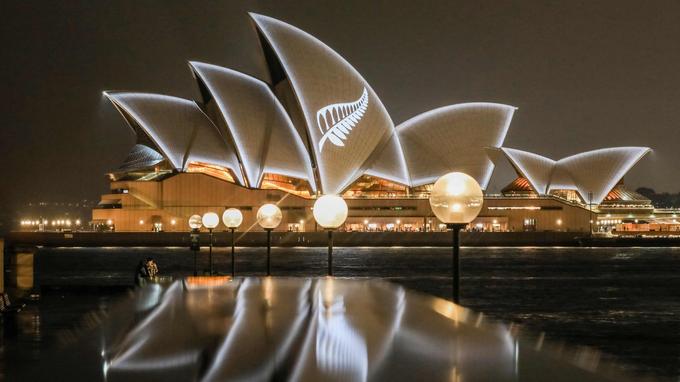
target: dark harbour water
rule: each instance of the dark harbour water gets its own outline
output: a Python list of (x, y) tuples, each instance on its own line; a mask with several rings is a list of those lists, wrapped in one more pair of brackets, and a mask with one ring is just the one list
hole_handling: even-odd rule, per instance
[[(575, 346), (590, 346), (602, 352), (601, 360), (617, 362), (630, 372), (650, 374), (676, 382), (680, 377), (680, 248), (469, 248), (462, 249), (462, 304), (496, 319), (522, 324), (522, 330), (536, 333), (545, 332), (546, 339)], [(26, 310), (4, 324), (0, 337), (0, 370), (4, 375), (10, 367), (31, 367), (43, 351), (72, 342), (82, 328), (96, 325), (111, 304), (129, 292), (120, 285), (132, 284), (136, 262), (147, 256), (155, 257), (162, 274), (180, 277), (193, 273), (193, 253), (183, 248), (56, 248), (40, 250), (36, 260), (37, 280), (40, 284), (60, 287), (43, 288), (40, 300), (29, 304)], [(442, 248), (335, 248), (335, 277), (383, 278), (412, 289), (446, 298), (450, 297), (450, 249)], [(272, 253), (272, 272), (274, 276), (323, 276), (326, 271), (326, 250), (322, 248), (273, 248)], [(264, 275), (266, 254), (264, 248), (237, 248), (237, 275)], [(225, 274), (230, 270), (228, 248), (214, 250), (215, 269)], [(199, 254), (199, 270), (207, 269), (207, 250)]]

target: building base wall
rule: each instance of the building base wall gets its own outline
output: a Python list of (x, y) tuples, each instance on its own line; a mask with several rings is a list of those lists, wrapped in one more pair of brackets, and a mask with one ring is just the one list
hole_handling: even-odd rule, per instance
[[(158, 182), (112, 182), (111, 189), (117, 193), (102, 195), (105, 208), (93, 209), (92, 220), (117, 232), (185, 232), (189, 230), (188, 220), (193, 214), (202, 215), (208, 212), (222, 213), (226, 208), (238, 208), (243, 213), (244, 219), (241, 230), (251, 232), (262, 231), (256, 220), (257, 209), (265, 203), (275, 203), (282, 209), (283, 219), (276, 231), (295, 232), (313, 232), (319, 230), (314, 220), (312, 210), (314, 199), (305, 198), (277, 189), (249, 189), (203, 174), (181, 173)], [(552, 197), (529, 198), (507, 197), (487, 197), (478, 219), (469, 226), (467, 230), (504, 232), (547, 231), (590, 232), (590, 211), (573, 203)], [(346, 198), (349, 209), (349, 216), (341, 231), (387, 231), (410, 232), (445, 231), (446, 227), (432, 213), (428, 199), (418, 198)]]

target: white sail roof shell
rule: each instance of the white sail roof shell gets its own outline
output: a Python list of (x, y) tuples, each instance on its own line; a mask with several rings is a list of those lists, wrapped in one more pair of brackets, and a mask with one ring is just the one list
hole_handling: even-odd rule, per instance
[(526, 177), (536, 191), (543, 194), (559, 189), (576, 189), (585, 202), (601, 203), (607, 194), (650, 149), (645, 147), (614, 147), (584, 152), (557, 161), (529, 152), (501, 147), (515, 110), (513, 106), (491, 103), (470, 103), (447, 106), (423, 113), (404, 122), (396, 128), (382, 103), (365, 79), (343, 58), (327, 46), (306, 32), (278, 20), (257, 14), (250, 14), (262, 39), (265, 56), (276, 79), (273, 89), (266, 83), (247, 75), (214, 65), (190, 62), (191, 68), (215, 102), (207, 105), (218, 109), (224, 123), (224, 130), (220, 130), (194, 101), (163, 95), (143, 93), (105, 93), (136, 133), (142, 133), (175, 169), (186, 170), (190, 162), (201, 162), (230, 168), (239, 184), (259, 188), (264, 173), (279, 174), (307, 180), (313, 189), (327, 194), (340, 193), (362, 174), (372, 175), (413, 187), (431, 183), (449, 171), (461, 171), (471, 175), (486, 189), (494, 166), (489, 156), (505, 155), (520, 175)]
[(525, 151), (505, 147), (500, 149), (506, 156), (518, 173), (529, 181), (535, 191), (542, 195), (548, 193), (548, 186), (551, 182), (551, 176), (553, 176), (555, 161), (540, 155)]
[(124, 92), (105, 92), (105, 94), (118, 109), (131, 127), (139, 126), (175, 169), (186, 170), (190, 162), (202, 162), (220, 166), (230, 169), (236, 177), (239, 183), (243, 185), (243, 179), (235, 152), (226, 142), (216, 127), (195, 102), (181, 98), (157, 94)]
[[(397, 126), (396, 136), (400, 145), (409, 179), (409, 184), (413, 187), (431, 183), (444, 174), (454, 171), (464, 172), (475, 178), (484, 189), (487, 187), (494, 165), (485, 152), (485, 147), (500, 147), (503, 143), (516, 108), (508, 105), (478, 102), (452, 105), (435, 109), (416, 116)], [(399, 152), (394, 148), (392, 154), (386, 149), (374, 163), (372, 170), (388, 179), (399, 179), (401, 169), (393, 164), (399, 163)], [(392, 163), (393, 175), (385, 168)]]
[(264, 172), (283, 175), (307, 180), (315, 192), (316, 186), (308, 152), (290, 118), (272, 91), (266, 83), (251, 76), (219, 66), (197, 62), (190, 62), (191, 68), (208, 90), (215, 101), (228, 131), (227, 132), (233, 139), (237, 153), (241, 161), (248, 183), (252, 187), (260, 187)]
[(577, 190), (583, 200), (588, 203), (600, 204), (606, 196), (635, 164), (651, 150), (646, 147), (615, 147), (594, 150), (577, 154), (555, 161), (539, 155), (515, 149), (505, 148), (500, 149), (522, 177), (526, 177), (538, 193), (547, 194), (553, 190), (568, 189)]
[(376, 158), (371, 167), (365, 171), (366, 175), (374, 176), (404, 185), (411, 186), (411, 180), (402, 144), (396, 129), (387, 143), (382, 149), (376, 149)]
[(258, 30), (275, 53), (292, 87), (304, 117), (312, 154), (317, 166), (321, 191), (325, 193), (340, 193), (369, 168), (377, 148), (387, 144), (394, 131), (394, 125), (384, 106), (368, 83), (363, 78), (346, 60), (316, 38), (297, 28), (273, 18), (250, 13)]
[(148, 168), (157, 165), (165, 159), (162, 155), (153, 149), (143, 144), (135, 144), (128, 154), (123, 164), (118, 169), (118, 171), (141, 169)]
[[(606, 196), (634, 165), (651, 150), (646, 147), (615, 147), (589, 151), (564, 158), (557, 162), (557, 167), (566, 170), (573, 178), (574, 184), (584, 201), (591, 203), (600, 204)], [(592, 202), (588, 196), (592, 192)]]

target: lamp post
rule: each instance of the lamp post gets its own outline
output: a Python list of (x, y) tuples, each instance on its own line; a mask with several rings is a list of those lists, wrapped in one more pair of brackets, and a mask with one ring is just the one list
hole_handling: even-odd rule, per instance
[(453, 236), (452, 281), (453, 286), (452, 293), (453, 303), (459, 303), (460, 291), (459, 231), (476, 218), (482, 208), (483, 200), (483, 194), (480, 186), (475, 179), (466, 174), (458, 172), (452, 172), (441, 177), (435, 182), (429, 199), (432, 210), (436, 217), (451, 229)]
[(223, 223), (231, 230), (231, 274), (232, 278), (235, 277), (235, 259), (234, 255), (235, 249), (234, 233), (236, 228), (237, 228), (241, 225), (243, 220), (243, 216), (240, 210), (233, 208), (229, 208), (223, 212), (222, 219)]
[(278, 206), (274, 204), (266, 204), (261, 206), (257, 212), (256, 218), (258, 223), (267, 233), (267, 276), (271, 276), (271, 264), (270, 260), (271, 250), (271, 231), (279, 225), (282, 219), (282, 213)]
[(209, 229), (209, 273), (212, 277), (213, 273), (213, 260), (212, 256), (213, 238), (213, 230), (219, 223), (219, 217), (216, 213), (212, 212), (207, 212), (209, 213), (204, 214), (202, 218), (202, 222), (205, 227)]
[(593, 217), (592, 202), (593, 194), (592, 192), (588, 192), (589, 204), (590, 225), (590, 234), (592, 237), (593, 233)]
[(333, 230), (341, 226), (346, 220), (348, 213), (348, 207), (344, 199), (336, 195), (325, 195), (318, 198), (314, 204), (313, 213), (316, 222), (328, 231), (328, 275), (332, 277), (333, 273), (332, 263), (333, 239), (332, 235)]
[(199, 232), (202, 225), (202, 219), (200, 215), (192, 215), (189, 219), (188, 223), (190, 228), (192, 229), (191, 234), (191, 244), (190, 248), (193, 250), (194, 254), (194, 273), (193, 271), (194, 276), (197, 276), (197, 251), (200, 250), (200, 244), (199, 240), (200, 236)]

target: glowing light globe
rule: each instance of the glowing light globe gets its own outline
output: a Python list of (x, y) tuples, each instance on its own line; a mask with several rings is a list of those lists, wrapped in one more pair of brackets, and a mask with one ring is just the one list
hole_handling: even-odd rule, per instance
[(271, 204), (265, 204), (259, 208), (256, 217), (258, 223), (262, 228), (267, 229), (273, 229), (277, 227), (280, 223), (282, 219), (282, 213), (278, 206)]
[(475, 219), (481, 210), (483, 202), (483, 194), (480, 186), (475, 179), (468, 175), (460, 172), (452, 172), (441, 177), (435, 182), (429, 199), (432, 210), (438, 219), (443, 222), (449, 224), (463, 224), (468, 223)]
[(192, 215), (189, 219), (189, 227), (193, 229), (200, 229), (202, 226), (203, 225), (202, 221), (202, 217), (199, 215)]
[(348, 207), (344, 199), (336, 195), (323, 195), (314, 202), (313, 214), (317, 223), (324, 228), (333, 229), (340, 227), (345, 221), (348, 215)]
[(237, 228), (242, 224), (243, 220), (243, 216), (240, 210), (233, 208), (229, 208), (223, 212), (222, 219), (225, 226), (229, 228)]
[(216, 213), (212, 212), (209, 212), (204, 214), (202, 218), (202, 225), (209, 229), (214, 229), (219, 223), (219, 217)]

